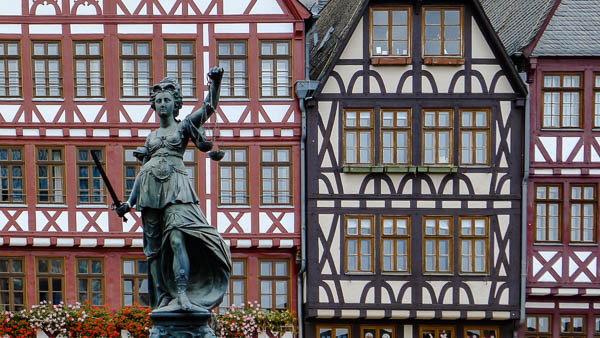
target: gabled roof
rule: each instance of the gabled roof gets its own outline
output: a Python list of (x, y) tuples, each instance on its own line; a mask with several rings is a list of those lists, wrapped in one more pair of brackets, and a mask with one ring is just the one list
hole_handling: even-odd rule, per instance
[[(331, 0), (321, 11), (315, 25), (315, 31), (318, 41), (311, 44), (310, 55), (310, 79), (320, 81), (331, 68), (333, 63), (337, 60), (354, 29), (369, 3), (369, 0)], [(500, 53), (499, 61), (503, 66), (507, 74), (508, 79), (515, 85), (515, 90), (523, 94), (527, 92), (526, 88), (517, 73), (512, 62), (505, 51), (501, 41), (497, 36), (482, 7), (479, 0), (464, 0), (472, 4), (474, 9), (473, 15), (482, 20), (482, 33), (490, 38), (490, 43), (494, 49)], [(540, 0), (520, 0), (524, 1), (542, 1)], [(487, 0), (501, 2), (503, 0)], [(310, 39), (314, 41), (313, 35)]]
[(512, 55), (517, 52), (521, 51), (532, 42), (542, 27), (557, 0), (480, 0), (481, 5), (502, 42), (508, 55)]
[(368, 0), (332, 0), (319, 12), (319, 17), (316, 22), (315, 33), (310, 39), (314, 42), (314, 36), (318, 37), (316, 44), (311, 44), (310, 57), (310, 79), (315, 80), (320, 80), (328, 65), (332, 63), (337, 55), (336, 50), (343, 48), (342, 43), (357, 22), (358, 17), (362, 14), (362, 10), (368, 2)]
[(532, 56), (600, 56), (600, 2), (597, 0), (560, 0), (558, 7), (543, 32), (532, 53)]

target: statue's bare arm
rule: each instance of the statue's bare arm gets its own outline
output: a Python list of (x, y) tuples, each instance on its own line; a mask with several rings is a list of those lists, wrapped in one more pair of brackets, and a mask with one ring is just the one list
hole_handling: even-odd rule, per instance
[(204, 101), (204, 105), (197, 111), (191, 114), (190, 119), (194, 126), (198, 128), (213, 114), (217, 106), (219, 101), (220, 89), (221, 82), (223, 75), (223, 68), (215, 67), (209, 71), (208, 75), (210, 82), (209, 91)]

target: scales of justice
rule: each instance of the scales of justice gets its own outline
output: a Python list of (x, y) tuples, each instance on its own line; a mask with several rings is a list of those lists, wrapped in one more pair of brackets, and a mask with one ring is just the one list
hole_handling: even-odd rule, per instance
[(143, 249), (147, 258), (150, 305), (153, 310), (150, 316), (154, 324), (149, 337), (192, 337), (213, 338), (215, 334), (208, 324), (211, 318), (210, 310), (220, 304), (227, 289), (231, 270), (231, 257), (229, 248), (215, 228), (209, 224), (199, 206), (199, 199), (185, 169), (183, 155), (190, 140), (201, 152), (208, 152), (211, 159), (218, 161), (224, 157), (224, 152), (213, 149), (214, 143), (208, 140), (203, 126), (214, 112), (218, 104), (223, 69), (215, 67), (207, 74), (209, 81), (209, 91), (201, 108), (181, 120), (177, 118), (183, 103), (180, 84), (173, 78), (167, 77), (151, 88), (150, 104), (159, 116), (160, 127), (148, 134), (144, 146), (136, 149), (133, 155), (143, 164), (136, 177), (133, 189), (127, 201), (121, 202), (116, 195), (95, 153), (91, 153), (113, 201), (115, 212), (126, 221), (125, 215), (133, 209), (141, 212), (143, 228)]

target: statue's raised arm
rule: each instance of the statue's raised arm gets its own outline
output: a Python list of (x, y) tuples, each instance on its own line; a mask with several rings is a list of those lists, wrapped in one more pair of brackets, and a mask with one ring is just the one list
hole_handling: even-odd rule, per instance
[(191, 114), (190, 119), (193, 124), (197, 128), (204, 124), (208, 119), (215, 111), (219, 101), (220, 87), (223, 75), (223, 68), (218, 67), (214, 67), (210, 69), (207, 75), (209, 79), (209, 90), (204, 102), (203, 106), (197, 111)]

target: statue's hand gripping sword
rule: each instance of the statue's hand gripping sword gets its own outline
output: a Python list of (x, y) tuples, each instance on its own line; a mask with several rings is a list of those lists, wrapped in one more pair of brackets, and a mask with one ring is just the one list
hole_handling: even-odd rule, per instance
[[(108, 191), (111, 196), (113, 203), (114, 208), (118, 208), (122, 203), (121, 202), (118, 198), (100, 162), (97, 156), (95, 151), (91, 151), (91, 155), (99, 172)], [(123, 220), (127, 223), (127, 218), (123, 216)]]

